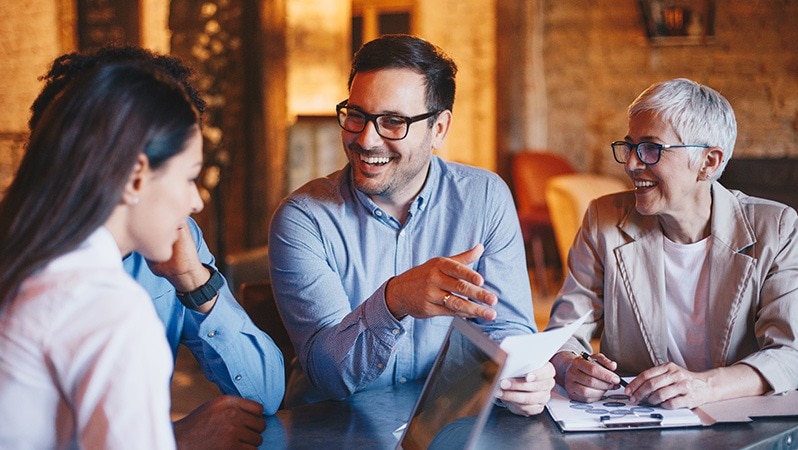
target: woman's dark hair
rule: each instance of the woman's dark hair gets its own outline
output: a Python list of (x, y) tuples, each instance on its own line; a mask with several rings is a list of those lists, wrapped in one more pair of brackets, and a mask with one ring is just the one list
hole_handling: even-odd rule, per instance
[(121, 63), (97, 67), (76, 78), (46, 108), (33, 130), (27, 150), (17, 173), (0, 206), (0, 306), (15, 296), (22, 281), (53, 259), (74, 249), (106, 221), (119, 202), (139, 155), (145, 153), (152, 168), (157, 169), (173, 156), (184, 150), (186, 143), (198, 125), (200, 115), (179, 83), (148, 65)]
[(347, 85), (350, 89), (356, 73), (374, 71), (384, 69), (409, 69), (425, 76), (426, 101), (428, 110), (452, 110), (455, 96), (455, 78), (457, 67), (453, 60), (441, 49), (430, 42), (414, 36), (399, 34), (392, 34), (383, 36), (367, 43), (362, 46), (355, 55)]
[(73, 80), (90, 69), (104, 65), (114, 63), (133, 62), (151, 65), (181, 84), (201, 115), (205, 111), (206, 104), (197, 90), (189, 81), (193, 71), (174, 56), (158, 54), (144, 48), (131, 46), (106, 46), (93, 51), (83, 53), (79, 52), (67, 53), (55, 59), (47, 73), (38, 78), (46, 83), (32, 105), (28, 128), (32, 131), (45, 109), (53, 100)]

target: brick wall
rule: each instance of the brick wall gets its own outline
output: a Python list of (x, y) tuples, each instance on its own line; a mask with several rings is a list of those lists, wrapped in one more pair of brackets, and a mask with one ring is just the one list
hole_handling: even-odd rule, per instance
[(495, 103), (496, 69), (495, 65), (496, 53), (495, 0), (420, 0), (416, 6), (418, 35), (438, 45), (454, 59), (458, 66), (456, 95), (454, 107), (454, 119), (443, 149), (438, 152), (443, 158), (495, 170), (495, 150), (496, 116), (492, 107)]
[(625, 109), (638, 94), (652, 83), (676, 77), (685, 77), (710, 86), (722, 93), (734, 107), (738, 121), (738, 138), (734, 156), (798, 157), (798, 16), (798, 2), (793, 0), (717, 0), (714, 43), (706, 45), (671, 46), (652, 46), (646, 42), (637, 0), (559, 0), (545, 2), (545, 41), (544, 58), (548, 103), (548, 146), (569, 157), (580, 170), (621, 174), (621, 167), (613, 161), (608, 143), (626, 135)]
[(22, 156), (22, 145), (27, 138), (27, 122), (29, 118), (29, 107), (41, 87), (37, 77), (45, 72), (49, 63), (59, 52), (57, 25), (57, 10), (55, 2), (14, 2), (10, 0), (0, 0), (2, 15), (0, 19), (0, 103), (0, 172), (0, 198), (8, 185)]

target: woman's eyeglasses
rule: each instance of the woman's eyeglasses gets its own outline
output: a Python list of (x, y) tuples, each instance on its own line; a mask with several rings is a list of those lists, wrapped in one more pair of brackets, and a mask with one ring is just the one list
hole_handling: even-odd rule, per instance
[(625, 164), (629, 158), (633, 150), (636, 151), (638, 159), (645, 165), (653, 165), (659, 162), (663, 149), (692, 147), (707, 148), (711, 146), (700, 144), (660, 144), (648, 142), (642, 142), (635, 144), (623, 141), (616, 141), (611, 143), (614, 158), (618, 163)]

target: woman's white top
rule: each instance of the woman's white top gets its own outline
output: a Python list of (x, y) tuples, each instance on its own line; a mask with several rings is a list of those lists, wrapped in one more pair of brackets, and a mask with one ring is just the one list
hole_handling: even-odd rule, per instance
[(54, 260), (23, 283), (17, 296), (0, 309), (0, 449), (82, 448), (93, 449), (169, 449), (175, 447), (170, 415), (169, 385), (173, 367), (172, 355), (165, 338), (164, 329), (146, 292), (125, 273), (119, 249), (109, 231), (101, 226), (77, 249)]
[(710, 253), (711, 237), (689, 244), (678, 244), (663, 236), (667, 314), (668, 334), (669, 342), (668, 349), (669, 359), (678, 365), (692, 371), (704, 371), (712, 368), (712, 354), (708, 334), (707, 319), (709, 300)]

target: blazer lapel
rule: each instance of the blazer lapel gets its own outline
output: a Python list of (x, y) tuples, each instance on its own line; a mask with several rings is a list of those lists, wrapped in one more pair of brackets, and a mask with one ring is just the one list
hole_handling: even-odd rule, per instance
[(625, 291), (633, 310), (650, 358), (656, 366), (667, 361), (667, 332), (665, 298), (664, 265), (661, 228), (656, 216), (641, 216), (633, 207), (619, 225), (622, 231), (630, 237), (631, 242), (617, 247), (614, 252)]
[[(711, 230), (713, 239), (711, 253), (710, 284), (708, 318), (709, 335), (720, 337), (711, 343), (712, 351), (716, 358), (712, 365), (719, 366), (726, 366), (730, 343), (735, 326), (746, 326), (746, 318), (738, 315), (745, 287), (750, 285), (749, 278), (753, 276), (756, 260), (742, 252), (756, 243), (754, 232), (737, 199), (726, 189), (717, 183), (713, 183), (712, 190), (713, 200), (712, 207)], [(716, 270), (720, 266), (724, 270)]]

